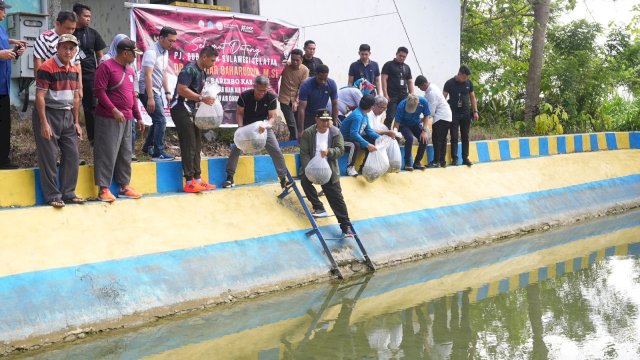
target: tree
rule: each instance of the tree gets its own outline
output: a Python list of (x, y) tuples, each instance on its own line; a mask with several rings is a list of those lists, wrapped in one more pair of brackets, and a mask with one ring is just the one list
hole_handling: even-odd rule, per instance
[(550, 12), (550, 0), (532, 0), (532, 4), (534, 8), (534, 26), (529, 63), (526, 91), (524, 117), (525, 121), (531, 121), (535, 114), (536, 109), (538, 105), (541, 83), (541, 79), (546, 33)]

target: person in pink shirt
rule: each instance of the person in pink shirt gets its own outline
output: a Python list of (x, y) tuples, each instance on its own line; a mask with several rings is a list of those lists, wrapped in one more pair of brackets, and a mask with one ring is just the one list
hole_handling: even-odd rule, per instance
[(96, 71), (94, 83), (94, 93), (98, 100), (96, 109), (94, 151), (94, 174), (95, 182), (99, 189), (99, 201), (112, 202), (117, 198), (108, 190), (113, 178), (120, 187), (117, 197), (126, 198), (139, 198), (143, 196), (130, 186), (132, 149), (131, 133), (131, 121), (136, 120), (141, 132), (143, 125), (142, 118), (138, 108), (134, 87), (135, 79), (135, 73), (129, 66), (141, 52), (137, 49), (134, 42), (128, 39), (123, 39), (117, 45), (117, 56), (100, 64)]

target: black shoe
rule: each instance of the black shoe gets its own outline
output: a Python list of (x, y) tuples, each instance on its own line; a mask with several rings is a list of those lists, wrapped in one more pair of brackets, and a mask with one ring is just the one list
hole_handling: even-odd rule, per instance
[(417, 170), (425, 170), (426, 168), (426, 167), (418, 163), (413, 165), (413, 168)]
[(280, 177), (280, 184), (282, 189), (284, 189), (293, 185), (293, 183), (289, 181), (288, 181), (286, 177), (282, 177), (281, 179)]
[(0, 164), (0, 170), (11, 170), (18, 169), (19, 167), (18, 165), (11, 163), (2, 163), (4, 164)]
[(82, 159), (79, 160), (79, 165), (82, 166), (87, 164), (86, 160)]
[(468, 159), (464, 159), (463, 161), (463, 165), (470, 166), (468, 167), (472, 166), (472, 161), (471, 163)]
[(456, 162), (458, 161), (452, 161), (450, 164), (449, 162), (449, 166), (458, 166), (460, 165)]
[(403, 170), (408, 171), (413, 171), (414, 169), (411, 165), (407, 164), (405, 164), (405, 169)]
[(225, 181), (222, 185), (223, 188), (229, 188), (234, 187), (234, 184), (233, 177), (227, 176), (226, 180)]
[(431, 162), (427, 164), (426, 168), (437, 168), (441, 166), (437, 163), (435, 162)]
[(446, 162), (442, 162), (441, 164), (440, 162), (440, 167), (442, 168), (446, 168), (447, 166)]

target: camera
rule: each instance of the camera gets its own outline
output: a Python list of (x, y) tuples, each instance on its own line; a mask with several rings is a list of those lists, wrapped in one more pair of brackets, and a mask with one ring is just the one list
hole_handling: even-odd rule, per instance
[(19, 45), (15, 45), (14, 49), (12, 50), (15, 55), (16, 60), (19, 57), (18, 52), (22, 47), (22, 46), (18, 44)]

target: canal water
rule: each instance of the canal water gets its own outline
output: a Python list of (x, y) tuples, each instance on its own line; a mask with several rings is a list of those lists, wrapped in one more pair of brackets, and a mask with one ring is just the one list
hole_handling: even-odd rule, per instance
[(35, 359), (252, 359), (263, 360), (296, 359), (640, 359), (640, 209), (620, 215), (599, 219), (482, 247), (379, 271), (375, 275), (356, 278), (347, 282), (316, 285), (162, 320), (155, 324), (134, 330), (111, 332), (36, 353), (16, 354), (20, 357)]

